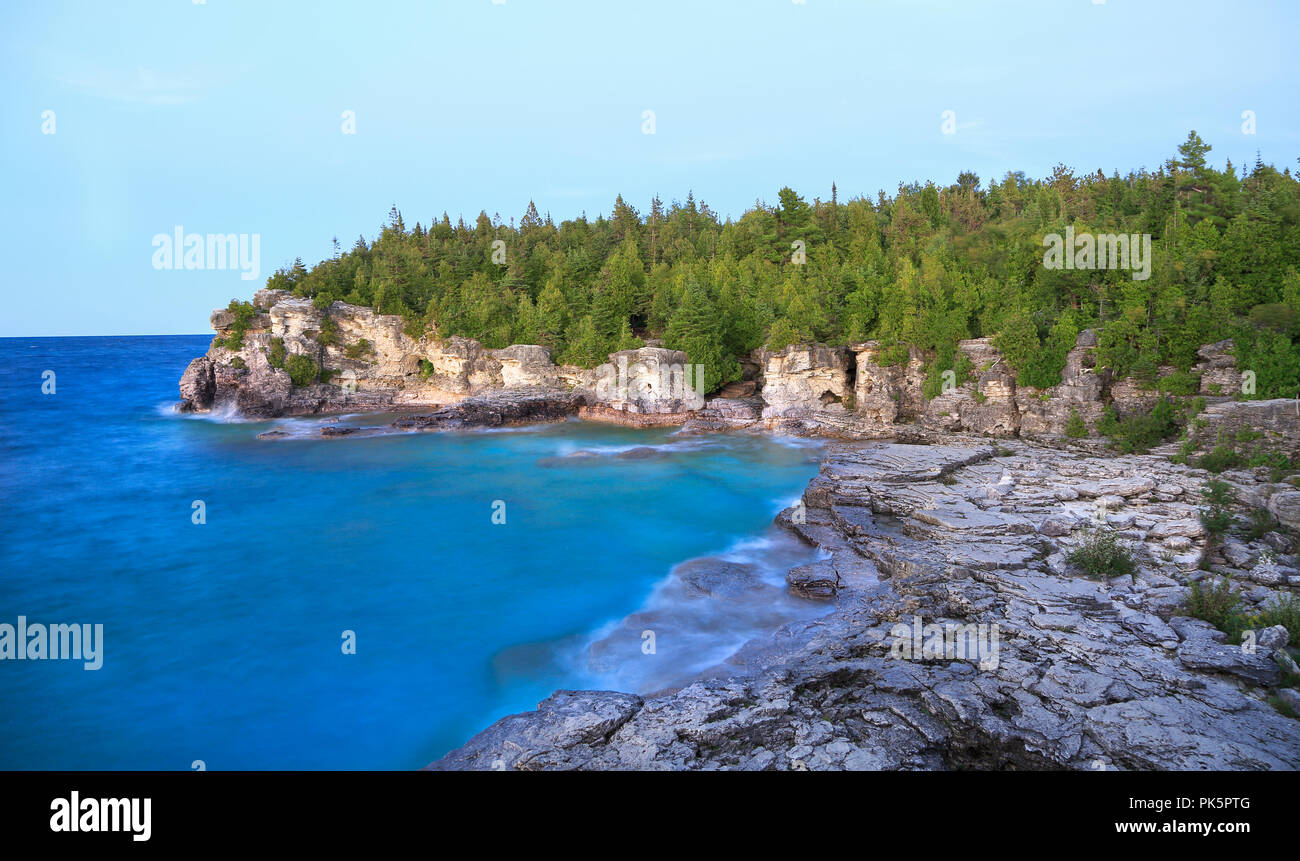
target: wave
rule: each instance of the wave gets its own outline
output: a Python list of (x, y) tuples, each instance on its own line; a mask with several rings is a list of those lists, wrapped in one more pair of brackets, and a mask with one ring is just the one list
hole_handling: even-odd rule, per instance
[(727, 447), (725, 443), (717, 439), (700, 437), (688, 437), (661, 443), (635, 442), (613, 444), (585, 444), (580, 440), (563, 440), (558, 442), (555, 450), (558, 457), (566, 457), (581, 453), (590, 455), (615, 456), (637, 450), (652, 450), (663, 453), (697, 451)]
[(224, 424), (245, 423), (252, 423), (264, 420), (245, 417), (238, 409), (237, 405), (230, 401), (214, 406), (211, 410), (204, 412), (181, 412), (177, 407), (177, 401), (167, 401), (156, 406), (155, 412), (162, 416), (205, 421)]
[(819, 449), (824, 447), (824, 441), (818, 439), (780, 434), (770, 433), (765, 436), (770, 441), (783, 446), (796, 449)]
[(693, 558), (677, 565), (653, 587), (648, 597), (635, 612), (597, 627), (586, 636), (561, 645), (557, 657), (594, 687), (646, 693), (682, 684), (733, 657), (746, 643), (775, 631), (784, 624), (816, 618), (832, 611), (832, 604), (806, 600), (789, 594), (784, 580), (788, 569), (829, 557), (824, 550), (810, 547), (776, 526), (763, 535), (738, 537), (721, 552)]

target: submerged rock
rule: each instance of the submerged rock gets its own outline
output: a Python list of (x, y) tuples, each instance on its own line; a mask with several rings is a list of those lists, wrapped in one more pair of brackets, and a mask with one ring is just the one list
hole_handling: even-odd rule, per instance
[(433, 430), (507, 426), (565, 419), (574, 413), (576, 407), (572, 396), (559, 390), (535, 387), (522, 387), (495, 391), (468, 398), (426, 415), (409, 416), (393, 422), (392, 428), (413, 430)]
[(828, 561), (822, 561), (813, 564), (792, 568), (786, 576), (786, 581), (792, 593), (802, 597), (813, 599), (829, 599), (834, 597), (843, 584), (833, 564)]
[(701, 557), (678, 565), (674, 570), (673, 575), (695, 593), (715, 597), (742, 594), (762, 586), (758, 566), (748, 563), (731, 562), (717, 557)]

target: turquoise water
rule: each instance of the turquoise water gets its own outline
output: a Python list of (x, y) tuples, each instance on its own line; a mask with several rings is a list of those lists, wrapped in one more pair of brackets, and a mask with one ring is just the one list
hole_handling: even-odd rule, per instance
[[(177, 416), (168, 409), (186, 363), (207, 348), (209, 337), (0, 339), (0, 622), (104, 624), (103, 667), (87, 672), (79, 661), (0, 660), (0, 769), (189, 769), (199, 759), (210, 769), (419, 768), (504, 714), (531, 708), (557, 687), (650, 687), (723, 656), (752, 628), (825, 611), (783, 598), (730, 615), (726, 605), (685, 604), (662, 585), (675, 563), (715, 552), (762, 564), (767, 582), (810, 551), (772, 541), (769, 522), (816, 474), (815, 451), (801, 445), (742, 435), (679, 439), (666, 430), (635, 430), (572, 422), (513, 430), (318, 439), (318, 420), (249, 423)], [(653, 673), (645, 655), (591, 663), (587, 647), (632, 614), (647, 611), (664, 625)], [(302, 438), (258, 441), (258, 431), (287, 427)], [(355, 631), (356, 655), (343, 654), (343, 631)], [(44, 370), (55, 371), (56, 393), (41, 393)], [(650, 457), (616, 456), (639, 445), (656, 448)], [(206, 524), (191, 522), (195, 499), (206, 505)], [(497, 500), (504, 502), (505, 524), (492, 523)]]

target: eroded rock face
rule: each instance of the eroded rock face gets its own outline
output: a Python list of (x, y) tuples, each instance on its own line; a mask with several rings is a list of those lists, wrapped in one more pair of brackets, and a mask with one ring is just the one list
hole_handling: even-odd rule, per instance
[(1193, 367), (1193, 372), (1201, 375), (1200, 393), (1205, 396), (1230, 396), (1241, 392), (1242, 374), (1237, 370), (1234, 349), (1234, 342), (1230, 339), (1199, 347), (1197, 353), (1201, 361)]
[(1015, 399), (1015, 375), (988, 338), (959, 341), (958, 350), (965, 355), (972, 368), (972, 379), (945, 390), (925, 404), (920, 423), (925, 427), (948, 431), (968, 431), (994, 437), (1015, 436), (1019, 430), (1020, 418)]
[(1300, 531), (1300, 491), (1284, 491), (1272, 494), (1268, 501), (1268, 509), (1281, 524), (1294, 531)]
[[(1083, 331), (1068, 355), (1060, 383), (1044, 391), (1016, 385), (1015, 374), (987, 337), (958, 343), (972, 371), (958, 386), (954, 376), (932, 400), (925, 397), (927, 357), (914, 350), (896, 364), (882, 365), (882, 347), (873, 341), (842, 348), (797, 344), (776, 352), (757, 350), (746, 365), (746, 379), (730, 385), (707, 403), (697, 383), (698, 369), (685, 354), (656, 345), (610, 354), (610, 362), (591, 370), (554, 364), (548, 348), (524, 344), (491, 351), (469, 338), (409, 337), (402, 318), (335, 301), (326, 310), (284, 291), (263, 289), (254, 296), (255, 314), (232, 349), (234, 313), (216, 310), (211, 319), (218, 336), (204, 357), (189, 364), (180, 383), (182, 412), (234, 407), (250, 419), (315, 413), (442, 407), (466, 398), (507, 390), (531, 388), (572, 394), (554, 410), (576, 410), (582, 418), (641, 427), (676, 425), (697, 432), (756, 428), (853, 440), (943, 441), (948, 434), (969, 432), (991, 437), (1060, 437), (1075, 413), (1093, 433), (1109, 398), (1123, 417), (1147, 411), (1160, 394), (1127, 380), (1110, 383), (1095, 371), (1096, 331)], [(1261, 448), (1300, 459), (1300, 413), (1290, 401), (1238, 402), (1225, 399), (1208, 407), (1192, 437), (1194, 451), (1204, 452), (1245, 432), (1263, 440), (1241, 451), (1247, 458)], [(1200, 371), (1223, 383), (1240, 380), (1228, 341), (1202, 347)], [(315, 381), (293, 383), (287, 369), (305, 359), (322, 373)]]
[(684, 352), (657, 347), (642, 347), (637, 349), (610, 353), (609, 362), (596, 368), (591, 393), (595, 403), (614, 411), (637, 414), (682, 414), (704, 407), (703, 377)]
[[(229, 404), (251, 418), (336, 411), (372, 410), (446, 405), (474, 395), (514, 388), (570, 389), (591, 381), (592, 371), (555, 367), (547, 347), (519, 344), (500, 350), (486, 350), (475, 340), (457, 337), (412, 339), (404, 330), (403, 318), (340, 302), (320, 310), (310, 299), (296, 298), (286, 291), (259, 290), (252, 301), (258, 312), (245, 330), (237, 350), (227, 346), (235, 319), (232, 312), (218, 309), (211, 317), (218, 336), (206, 356), (192, 362), (181, 381), (182, 411), (202, 411)], [(328, 373), (328, 379), (295, 386), (285, 366), (293, 356), (303, 356)]]
[(1280, 452), (1293, 461), (1300, 458), (1300, 400), (1280, 398), (1268, 400), (1244, 401), (1227, 400), (1209, 405), (1197, 418), (1188, 431), (1194, 451), (1207, 452), (1223, 444), (1247, 457), (1256, 450)]
[(211, 408), (216, 394), (215, 368), (212, 360), (205, 356), (193, 359), (184, 372), (179, 385), (182, 400), (177, 408), (183, 412), (205, 411)]
[(855, 356), (855, 411), (866, 427), (885, 433), (896, 422), (913, 420), (916, 416), (915, 405), (924, 401), (920, 388), (923, 383), (922, 360), (918, 355), (912, 355), (905, 364), (888, 366), (880, 364), (881, 350), (879, 343), (874, 341), (851, 345)]
[(500, 364), (501, 386), (509, 388), (523, 386), (539, 386), (554, 387), (559, 384), (559, 371), (552, 362), (550, 349), (542, 346), (532, 345), (514, 345), (490, 353)]
[(1096, 373), (1093, 351), (1097, 344), (1097, 333), (1093, 330), (1085, 330), (1077, 337), (1075, 347), (1068, 352), (1060, 384), (1045, 390), (1021, 386), (1016, 393), (1016, 403), (1021, 415), (1020, 422), (1021, 435), (1028, 437), (1039, 435), (1059, 435), (1064, 433), (1072, 413), (1077, 413), (1089, 431), (1094, 431), (1104, 411), (1105, 404), (1103, 398), (1104, 380)]
[(755, 396), (734, 398), (720, 397), (707, 401), (704, 408), (696, 412), (682, 428), (682, 433), (704, 433), (737, 430), (754, 426), (761, 421), (763, 404), (761, 397)]
[[(1024, 769), (1292, 769), (1300, 767), (1300, 723), (1275, 711), (1265, 699), (1277, 679), (1282, 635), (1261, 630), (1255, 654), (1247, 654), (1206, 623), (1180, 615), (1188, 582), (1197, 577), (1196, 560), (1167, 553), (1161, 535), (1204, 545), (1193, 524), (1202, 473), (1149, 456), (1087, 457), (1015, 441), (1007, 457), (975, 439), (944, 446), (829, 443), (821, 471), (804, 492), (802, 510), (788, 509), (778, 520), (826, 553), (827, 560), (790, 571), (790, 587), (835, 604), (828, 616), (786, 625), (680, 689), (653, 695), (562, 691), (531, 712), (506, 717), (430, 766), (439, 769), (717, 769), (758, 770), (1019, 768)], [(1133, 546), (1138, 568), (1133, 577), (1090, 579), (1069, 566), (1064, 556), (1101, 519)], [(906, 647), (927, 625), (984, 637), (970, 653), (908, 653)], [(1242, 591), (1248, 609), (1287, 591), (1261, 585)], [(1279, 557), (1276, 570), (1295, 573), (1295, 557)], [(1096, 506), (1101, 499), (1118, 500), (1117, 509)], [(743, 578), (728, 577), (725, 582), (743, 589)]]
[(763, 369), (762, 397), (764, 404), (762, 417), (769, 420), (798, 419), (817, 413), (832, 412), (847, 413), (844, 402), (851, 394), (848, 351), (842, 348), (831, 348), (820, 345), (791, 345), (778, 352), (755, 350), (754, 359)]

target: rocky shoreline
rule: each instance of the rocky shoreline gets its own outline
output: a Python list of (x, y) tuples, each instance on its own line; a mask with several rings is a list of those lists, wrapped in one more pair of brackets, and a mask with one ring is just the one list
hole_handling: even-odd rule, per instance
[[(813, 769), (1292, 769), (1300, 767), (1300, 721), (1279, 713), (1266, 699), (1278, 686), (1287, 660), (1285, 628), (1262, 629), (1250, 654), (1207, 623), (1182, 614), (1190, 583), (1211, 576), (1197, 567), (1208, 547), (1196, 506), (1204, 472), (1170, 464), (1158, 455), (1061, 457), (1061, 451), (1020, 442), (1000, 446), (966, 438), (944, 446), (832, 442), (800, 505), (783, 512), (777, 521), (830, 555), (825, 561), (790, 571), (790, 587), (834, 602), (828, 616), (784, 626), (683, 688), (647, 696), (611, 691), (558, 691), (533, 711), (504, 718), (428, 767), (435, 769)], [(1253, 542), (1230, 541), (1208, 552), (1245, 586), (1245, 601), (1256, 608), (1300, 588), (1292, 538), (1272, 531)], [(898, 626), (919, 622), (948, 626), (998, 626), (996, 661), (905, 659), (893, 654)], [(1098, 518), (1130, 544), (1138, 564), (1133, 576), (1091, 580), (1064, 561)], [(1247, 471), (1227, 475), (1242, 500), (1262, 501), (1296, 493)]]
[[(260, 290), (241, 316), (230, 310), (215, 310), (210, 321), (217, 334), (206, 354), (191, 361), (180, 381), (180, 412), (233, 409), (250, 419), (371, 412), (408, 412), (393, 430), (434, 430), (551, 421), (571, 416), (637, 427), (680, 426), (685, 434), (747, 429), (842, 439), (940, 442), (961, 433), (1058, 445), (1069, 436), (1100, 440), (1099, 425), (1108, 409), (1117, 420), (1144, 416), (1161, 400), (1176, 369), (1162, 367), (1159, 378), (1145, 387), (1096, 369), (1097, 332), (1085, 330), (1068, 353), (1059, 385), (1043, 390), (1017, 385), (1015, 374), (988, 337), (958, 343), (963, 373), (947, 372), (934, 391), (928, 389), (927, 356), (914, 350), (895, 356), (871, 341), (836, 348), (818, 344), (791, 345), (778, 351), (756, 350), (742, 364), (745, 378), (711, 394), (698, 389), (699, 371), (686, 354), (649, 341), (644, 347), (609, 354), (609, 362), (593, 369), (554, 364), (548, 347), (521, 344), (491, 351), (472, 339), (407, 335), (402, 318), (339, 302), (323, 307), (283, 291)], [(1236, 368), (1231, 341), (1202, 346), (1200, 360), (1174, 400), (1200, 411), (1186, 431), (1189, 451), (1203, 453), (1225, 445), (1246, 456), (1273, 451), (1300, 463), (1300, 402), (1239, 400), (1246, 376)], [(329, 436), (352, 435), (360, 429), (334, 429)]]
[[(263, 290), (234, 344), (234, 321), (214, 312), (217, 341), (184, 373), (181, 410), (202, 411), (232, 404), (249, 418), (385, 410), (407, 412), (386, 428), (322, 427), (323, 436), (496, 427), (577, 418), (636, 426), (681, 426), (679, 433), (772, 432), (828, 438), (820, 473), (777, 523), (824, 553), (824, 561), (793, 568), (786, 577), (789, 595), (827, 603), (827, 615), (785, 625), (679, 689), (647, 694), (561, 690), (529, 712), (504, 718), (428, 767), (435, 769), (1295, 769), (1300, 763), (1300, 691), (1300, 675), (1282, 625), (1260, 626), (1249, 650), (1189, 612), (1188, 596), (1230, 574), (1246, 618), (1298, 599), (1300, 489), (1266, 466), (1224, 471), (1237, 538), (1208, 533), (1201, 518), (1208, 472), (1169, 460), (1178, 443), (1140, 455), (1117, 455), (1096, 432), (1104, 410), (1131, 417), (1148, 412), (1162, 394), (1095, 371), (1096, 332), (1081, 332), (1057, 386), (1041, 391), (1021, 386), (987, 338), (960, 342), (970, 373), (927, 398), (924, 356), (884, 365), (879, 344), (799, 345), (752, 355), (743, 380), (708, 399), (691, 388), (688, 356), (656, 345), (611, 354), (609, 364), (591, 370), (551, 364), (549, 350), (529, 344), (488, 351), (470, 339), (409, 339), (399, 319), (336, 303), (328, 307)], [(1226, 452), (1240, 463), (1266, 452), (1300, 463), (1300, 407), (1288, 400), (1242, 401), (1229, 396), (1242, 382), (1227, 342), (1204, 346), (1196, 373), (1203, 410), (1188, 426), (1180, 453)], [(1132, 572), (1094, 580), (1067, 559), (1101, 534), (1127, 548)], [(919, 640), (926, 630), (992, 638), (994, 661), (961, 652), (926, 653)], [(283, 369), (287, 356), (305, 356), (330, 376), (300, 385)], [(629, 655), (604, 660), (648, 660), (632, 638)], [(1271, 523), (1263, 530), (1243, 528), (1262, 511)], [(916, 639), (917, 655), (900, 654), (900, 643)]]

